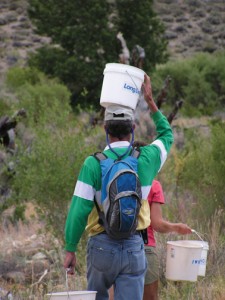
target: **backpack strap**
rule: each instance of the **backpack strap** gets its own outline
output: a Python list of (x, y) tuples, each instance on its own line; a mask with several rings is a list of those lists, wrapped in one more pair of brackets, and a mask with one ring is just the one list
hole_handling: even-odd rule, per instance
[[(104, 214), (101, 210), (99, 206), (95, 197), (94, 198), (94, 203), (98, 213), (99, 218), (98, 222), (102, 227), (104, 223), (103, 219), (104, 221)], [(95, 152), (92, 156), (96, 158), (99, 162), (108, 158), (106, 155), (101, 152)]]
[(99, 161), (100, 161), (104, 160), (108, 158), (104, 153), (100, 152), (96, 152), (92, 155)]
[(102, 211), (101, 211), (96, 199), (95, 197), (94, 199), (94, 203), (98, 213), (99, 219), (98, 218), (98, 223), (103, 226), (104, 222), (103, 219), (104, 221), (104, 215)]
[(94, 196), (94, 201), (96, 208), (99, 214), (101, 212), (100, 208), (95, 197)]
[[(96, 152), (92, 155), (99, 161), (100, 161), (104, 160), (108, 158), (104, 153), (100, 152)], [(138, 159), (140, 155), (140, 150), (136, 148), (133, 148), (132, 152), (131, 152), (130, 156), (134, 157)]]
[(133, 149), (130, 155), (131, 156), (138, 159), (140, 155), (140, 150), (136, 149), (138, 148), (133, 148)]

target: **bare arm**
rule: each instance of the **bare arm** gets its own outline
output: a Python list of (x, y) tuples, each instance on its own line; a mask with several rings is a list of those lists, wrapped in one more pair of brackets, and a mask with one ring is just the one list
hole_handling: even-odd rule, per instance
[(163, 233), (175, 232), (179, 234), (188, 234), (192, 233), (191, 228), (185, 224), (181, 223), (175, 223), (169, 222), (163, 219), (162, 214), (161, 204), (159, 203), (153, 202), (151, 205), (151, 225), (154, 230), (158, 232)]
[(148, 104), (148, 106), (152, 113), (157, 112), (158, 110), (158, 108), (153, 98), (152, 91), (151, 81), (149, 76), (146, 74), (145, 73), (144, 80), (144, 81), (142, 85), (142, 89), (146, 103)]

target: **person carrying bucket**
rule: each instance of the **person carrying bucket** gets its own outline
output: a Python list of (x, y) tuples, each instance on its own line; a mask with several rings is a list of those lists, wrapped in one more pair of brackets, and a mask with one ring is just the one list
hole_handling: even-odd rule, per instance
[[(109, 237), (106, 233), (103, 226), (98, 223), (98, 214), (94, 202), (94, 198), (99, 204), (101, 197), (101, 170), (99, 162), (92, 156), (87, 157), (84, 162), (77, 180), (70, 208), (67, 217), (65, 228), (65, 247), (66, 253), (64, 261), (64, 267), (71, 276), (75, 273), (77, 245), (86, 227), (89, 237), (87, 247), (87, 289), (97, 291), (96, 300), (104, 300), (108, 299), (108, 290), (113, 284), (115, 288), (115, 299), (120, 300), (131, 299), (142, 300), (144, 287), (144, 280), (147, 264), (144, 249), (144, 243), (140, 231), (147, 228), (150, 224), (147, 196), (150, 190), (152, 182), (154, 178), (164, 164), (173, 143), (173, 135), (171, 127), (165, 116), (158, 109), (153, 98), (150, 77), (145, 74), (142, 88), (145, 99), (151, 112), (151, 116), (156, 127), (157, 135), (156, 139), (151, 143), (143, 147), (138, 160), (138, 175), (141, 183), (142, 199), (143, 199), (138, 219), (137, 230), (131, 237), (124, 239), (117, 240)], [(105, 108), (104, 126), (107, 133), (109, 143), (103, 152), (107, 156), (116, 160), (115, 152), (122, 154), (132, 144), (131, 135), (133, 136), (135, 127), (134, 122), (134, 109), (119, 105), (110, 105)]]
[(148, 196), (148, 200), (150, 207), (150, 212), (151, 224), (148, 228), (148, 243), (145, 247), (145, 252), (148, 263), (148, 268), (145, 276), (145, 280), (144, 293), (143, 300), (158, 300), (158, 291), (159, 269), (159, 263), (157, 254), (156, 249), (156, 243), (154, 235), (154, 231), (162, 233), (168, 233), (173, 232), (184, 235), (185, 234), (192, 234), (192, 229), (185, 224), (181, 223), (172, 223), (167, 221), (163, 219), (162, 215), (161, 204), (165, 204), (164, 197), (162, 187), (159, 181), (155, 180), (154, 179), (151, 190)]
[[(166, 233), (173, 232), (184, 235), (185, 234), (192, 234), (192, 229), (185, 224), (181, 223), (172, 223), (164, 220), (162, 214), (161, 205), (165, 203), (163, 191), (161, 184), (158, 180), (153, 180), (152, 186), (150, 192), (148, 196), (148, 200), (150, 208), (150, 215), (151, 223), (147, 230), (148, 234), (148, 242), (145, 246), (145, 253), (148, 263), (148, 267), (145, 276), (145, 280), (143, 300), (158, 300), (158, 291), (159, 269), (159, 263), (157, 254), (156, 249), (156, 243), (154, 235), (154, 231), (162, 233)], [(138, 142), (134, 142), (134, 146), (138, 147), (146, 145), (146, 143)], [(114, 290), (110, 290), (110, 300), (114, 300), (113, 291)]]

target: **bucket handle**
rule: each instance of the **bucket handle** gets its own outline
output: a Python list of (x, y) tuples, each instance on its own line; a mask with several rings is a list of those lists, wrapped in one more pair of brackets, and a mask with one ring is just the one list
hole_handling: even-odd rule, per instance
[(195, 233), (201, 241), (204, 241), (196, 230), (192, 229), (192, 231), (191, 229), (192, 233)]
[[(70, 269), (71, 268), (67, 268), (66, 271), (66, 284), (64, 285), (66, 285), (67, 299), (70, 299), (69, 291), (68, 282), (68, 272)], [(50, 298), (51, 300), (52, 294), (51, 292)]]
[(129, 76), (137, 89), (138, 91), (138, 88), (132, 77), (126, 69), (126, 72)]
[(70, 270), (70, 268), (67, 268), (66, 271), (66, 287), (67, 295), (67, 299), (70, 299), (69, 291), (68, 280), (68, 273)]
[[(135, 82), (132, 77), (127, 70), (125, 72), (128, 74), (136, 88), (138, 89), (136, 90), (139, 90)], [(142, 90), (140, 90), (140, 95), (142, 92)], [(140, 97), (139, 100), (138, 102), (140, 102)]]

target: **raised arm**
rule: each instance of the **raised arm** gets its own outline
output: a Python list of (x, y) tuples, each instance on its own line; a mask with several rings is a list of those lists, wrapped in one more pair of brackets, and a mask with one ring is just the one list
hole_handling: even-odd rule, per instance
[(152, 91), (151, 81), (149, 76), (146, 74), (145, 73), (144, 80), (144, 81), (142, 85), (142, 89), (144, 96), (144, 98), (151, 112), (153, 113), (158, 111), (158, 108), (153, 98)]

